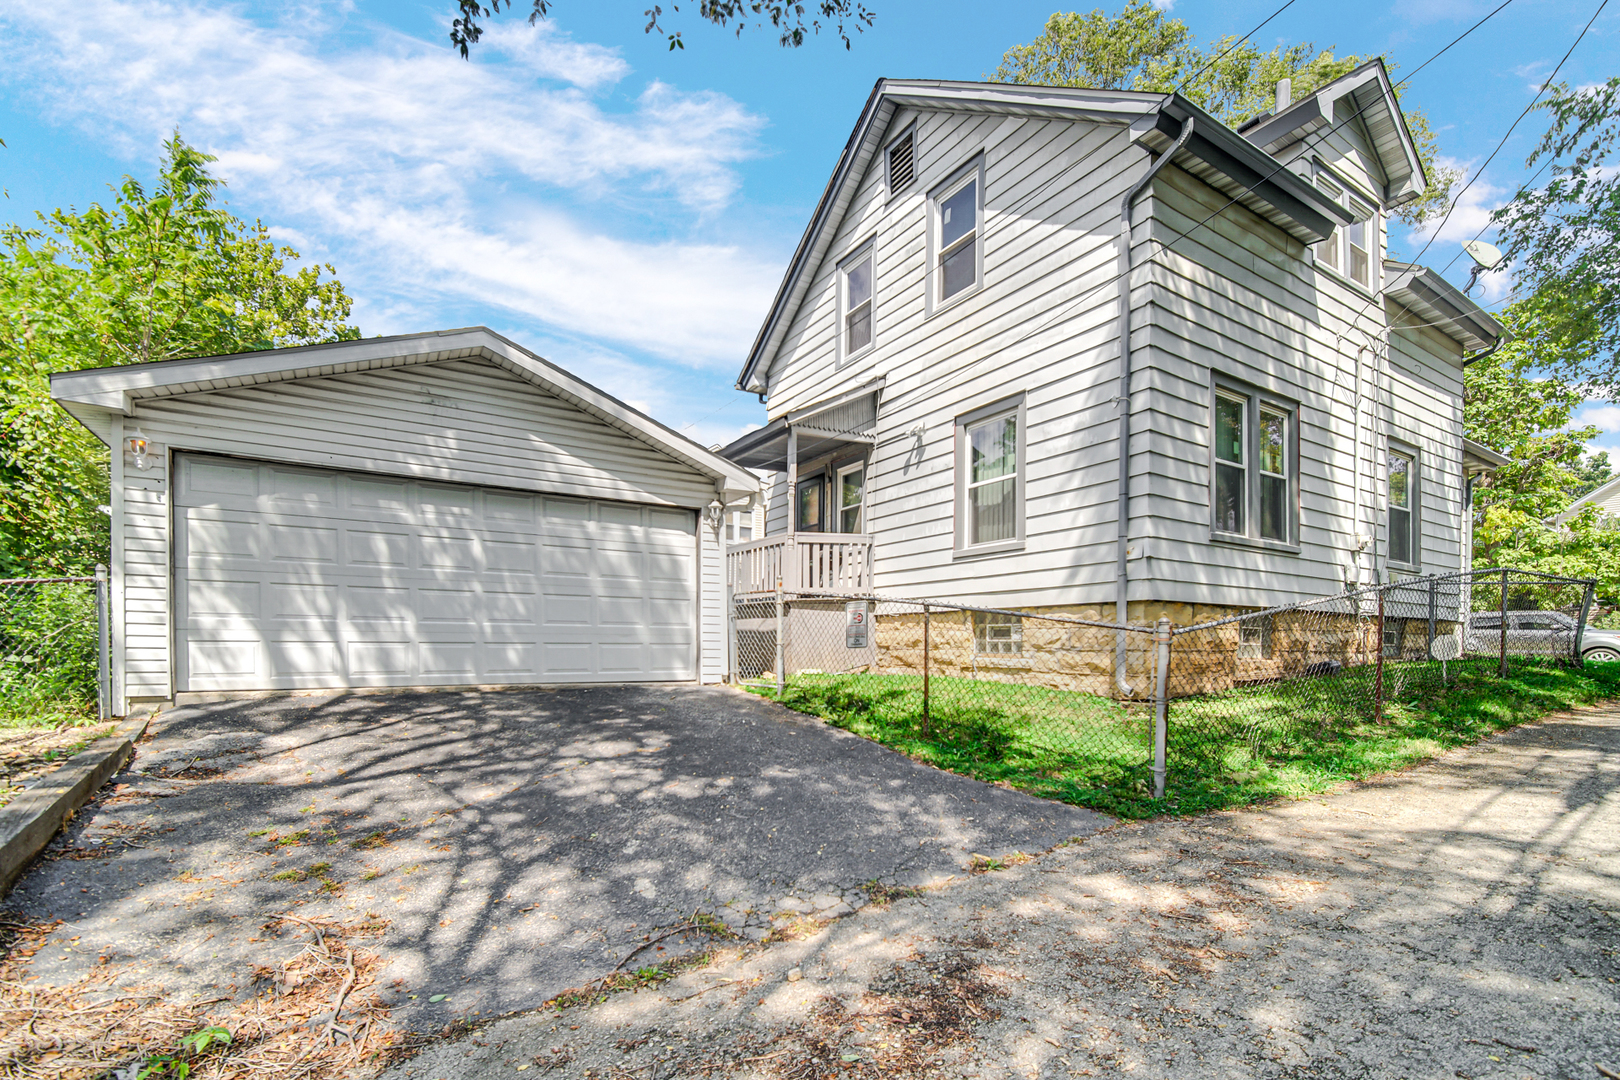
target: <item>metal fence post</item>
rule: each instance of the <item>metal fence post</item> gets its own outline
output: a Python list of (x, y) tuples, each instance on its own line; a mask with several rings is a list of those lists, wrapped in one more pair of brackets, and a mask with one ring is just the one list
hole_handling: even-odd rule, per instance
[(97, 564), (95, 568), (95, 601), (97, 622), (98, 674), (97, 688), (98, 704), (98, 719), (108, 720), (113, 714), (110, 660), (110, 628), (108, 594), (108, 571), (104, 565)]
[(1437, 591), (1438, 579), (1431, 574), (1429, 589), (1428, 617), (1427, 638), (1424, 658), (1426, 662), (1433, 658), (1433, 650), (1436, 634), (1437, 612)]
[(1168, 616), (1161, 616), (1158, 621), (1155, 639), (1157, 645), (1156, 670), (1154, 748), (1154, 762), (1152, 769), (1155, 798), (1165, 798), (1167, 764), (1167, 715), (1168, 709), (1167, 682), (1172, 636), (1171, 625)]
[(1583, 599), (1573, 644), (1573, 654), (1570, 661), (1576, 665), (1583, 664), (1582, 648), (1584, 632), (1594, 598), (1595, 588), (1595, 581), (1587, 581), (1583, 591)]
[(1500, 619), (1500, 641), (1499, 678), (1506, 678), (1508, 673), (1508, 659), (1507, 644), (1509, 571), (1504, 568), (1501, 572)]
[(923, 639), (922, 714), (924, 736), (930, 734), (931, 727), (930, 706), (930, 606), (925, 601), (922, 606), (923, 626)]
[(781, 701), (785, 690), (785, 661), (786, 657), (785, 640), (785, 605), (783, 595), (781, 578), (778, 577), (775, 584), (775, 612), (776, 620), (775, 643), (775, 659), (777, 690), (777, 700)]
[(1383, 721), (1383, 684), (1384, 662), (1384, 588), (1380, 587), (1377, 592), (1377, 619), (1374, 646), (1376, 650), (1375, 673), (1375, 696), (1374, 721), (1380, 725)]

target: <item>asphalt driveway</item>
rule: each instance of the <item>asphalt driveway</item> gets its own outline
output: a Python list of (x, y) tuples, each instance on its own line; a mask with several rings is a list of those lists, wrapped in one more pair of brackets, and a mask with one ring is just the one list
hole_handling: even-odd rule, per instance
[(865, 903), (867, 884), (926, 885), (961, 873), (971, 855), (1042, 850), (1110, 823), (1102, 816), (930, 769), (857, 737), (733, 690), (684, 686), (464, 693), (304, 696), (183, 707), (165, 714), (127, 772), (73, 824), (55, 859), (38, 862), (5, 902), (27, 919), (66, 920), (32, 962), (33, 975), (57, 985), (82, 977), (94, 963), (117, 966), (119, 983), (163, 986), (199, 1000), (247, 992), (252, 966), (276, 961), (264, 924), (278, 914), (387, 922), (380, 944), (398, 1020), (422, 1029), (455, 1017), (528, 1008), (610, 969), (651, 930), (703, 909), (756, 939), (786, 910), (838, 915)]

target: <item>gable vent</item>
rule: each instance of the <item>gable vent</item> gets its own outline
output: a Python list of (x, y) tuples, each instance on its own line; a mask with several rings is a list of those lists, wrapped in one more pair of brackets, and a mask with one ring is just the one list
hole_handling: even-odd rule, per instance
[(888, 149), (888, 167), (889, 187), (891, 191), (899, 190), (911, 184), (914, 178), (914, 157), (913, 134), (909, 132)]

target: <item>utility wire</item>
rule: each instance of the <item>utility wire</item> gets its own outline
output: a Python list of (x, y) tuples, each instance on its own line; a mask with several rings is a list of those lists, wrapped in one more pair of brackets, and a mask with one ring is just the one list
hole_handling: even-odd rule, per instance
[(1287, 0), (1282, 6), (1219, 54), (1192, 75), (1181, 81), (1172, 92), (1177, 93), (1215, 65), (1295, 3), (1297, 0)]

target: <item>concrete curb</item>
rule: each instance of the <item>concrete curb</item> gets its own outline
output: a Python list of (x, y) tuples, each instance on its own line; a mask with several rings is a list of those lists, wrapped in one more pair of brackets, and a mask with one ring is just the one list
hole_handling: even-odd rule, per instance
[(125, 720), (113, 733), (72, 758), (16, 796), (10, 803), (0, 809), (0, 897), (4, 896), (37, 855), (75, 813), (132, 755), (134, 743), (145, 733), (151, 717), (137, 716)]

